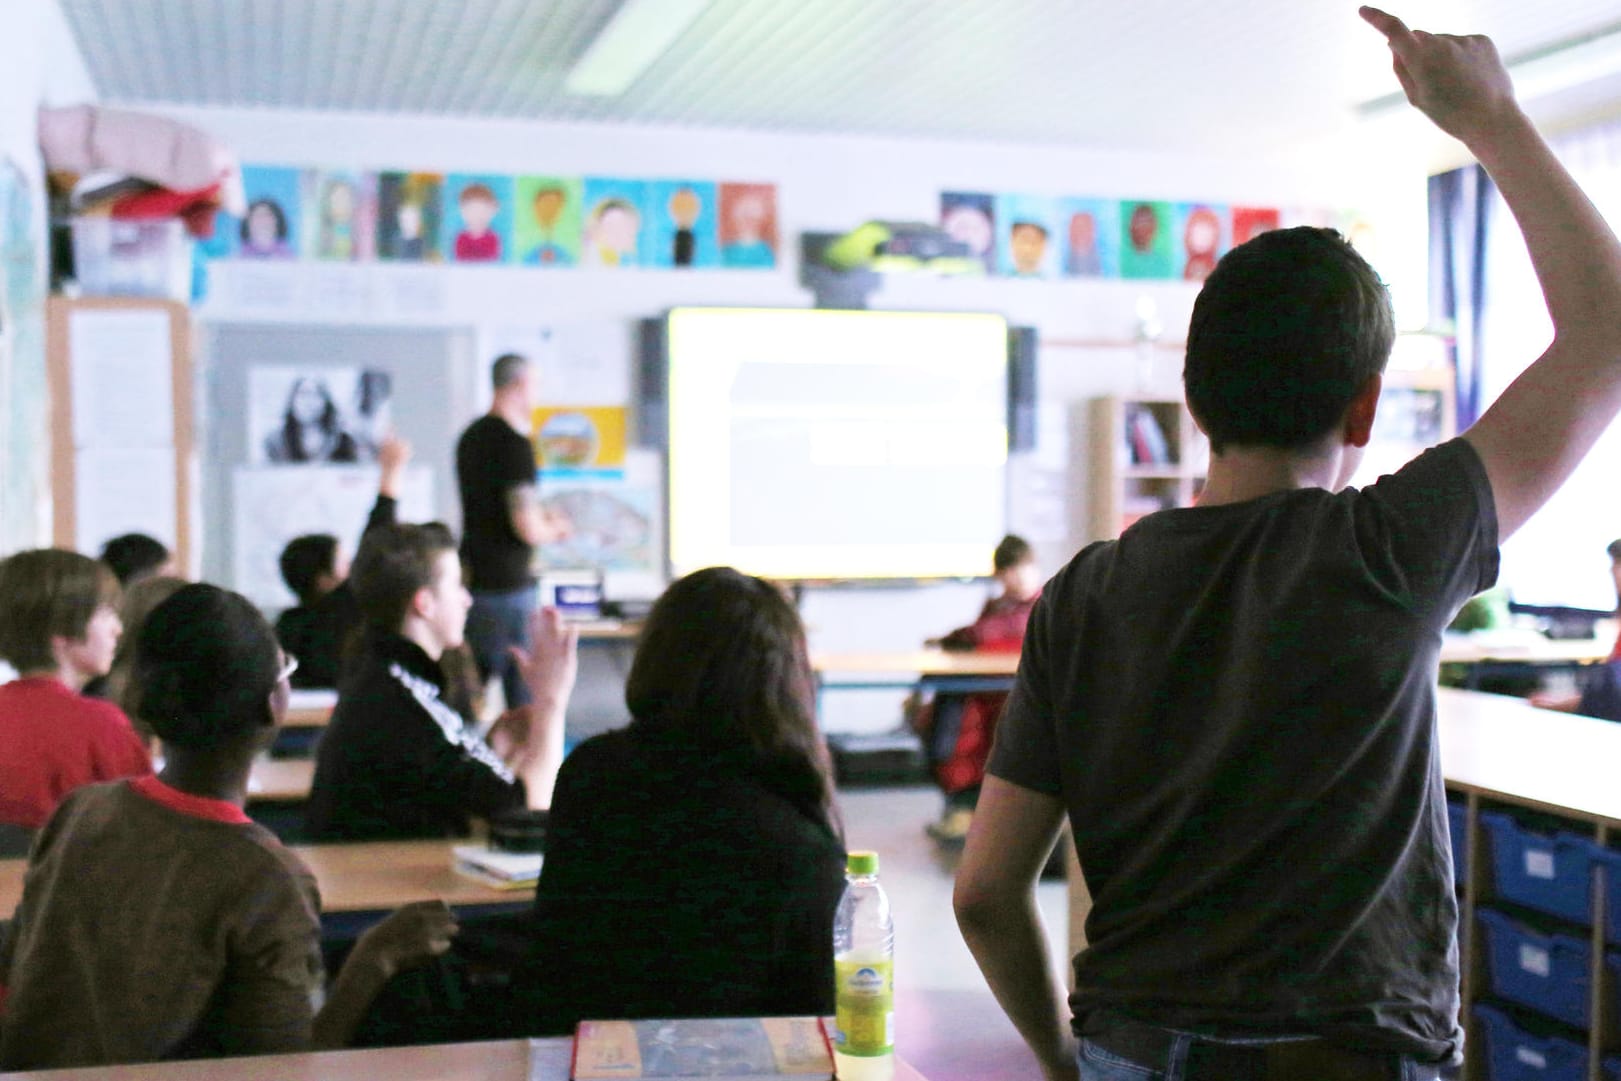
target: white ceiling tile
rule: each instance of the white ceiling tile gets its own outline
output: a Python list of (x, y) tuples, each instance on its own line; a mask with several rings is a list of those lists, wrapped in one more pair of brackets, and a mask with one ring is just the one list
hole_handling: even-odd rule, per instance
[[(1341, 0), (1248, 0), (1237, 7), (1159, 0), (715, 0), (636, 83), (618, 99), (580, 99), (562, 92), (564, 75), (615, 12), (621, 0), (61, 0), (96, 83), (109, 103), (151, 102), (857, 132), (1245, 153), (1286, 145), (1348, 122), (1353, 105), (1396, 89), (1382, 45)], [(1401, 12), (1417, 25), (1490, 32), (1508, 57), (1621, 23), (1621, 0), (1563, 0), (1553, 5), (1515, 0), (1409, 0)]]

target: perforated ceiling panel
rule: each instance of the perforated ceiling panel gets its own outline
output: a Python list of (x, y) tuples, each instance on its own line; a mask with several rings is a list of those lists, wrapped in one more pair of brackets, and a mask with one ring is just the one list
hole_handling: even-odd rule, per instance
[[(1149, 0), (715, 0), (624, 94), (614, 99), (579, 98), (563, 92), (565, 74), (619, 7), (613, 0), (61, 0), (106, 101), (449, 114), (935, 136), (1145, 148), (1242, 151), (1282, 146), (1348, 122), (1354, 104), (1395, 90), (1383, 46), (1358, 20), (1351, 0), (1247, 0), (1237, 5)], [(1508, 56), (1621, 22), (1621, 0), (1433, 0), (1400, 5), (1415, 25), (1492, 33)]]

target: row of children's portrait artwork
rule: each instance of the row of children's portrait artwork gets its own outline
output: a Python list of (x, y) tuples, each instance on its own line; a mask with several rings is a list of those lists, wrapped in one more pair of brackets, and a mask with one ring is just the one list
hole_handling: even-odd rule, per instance
[(775, 185), (766, 183), (356, 171), (247, 165), (242, 172), (248, 209), (242, 220), (223, 218), (202, 248), (205, 257), (241, 259), (482, 263), (545, 267), (617, 267), (770, 269), (776, 266), (779, 239)]
[(1020, 277), (1084, 277), (1203, 280), (1226, 251), (1260, 233), (1287, 225), (1336, 226), (1355, 243), (1366, 228), (1356, 217), (1322, 210), (1243, 207), (1206, 203), (945, 192), (940, 197), (940, 223), (947, 233), (968, 245), (971, 255), (983, 262), (987, 274)]

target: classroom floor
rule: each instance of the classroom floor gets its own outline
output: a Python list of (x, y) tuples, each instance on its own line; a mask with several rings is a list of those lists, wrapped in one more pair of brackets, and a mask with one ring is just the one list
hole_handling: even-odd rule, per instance
[[(941, 797), (932, 787), (909, 787), (841, 790), (839, 796), (849, 848), (870, 848), (881, 854), (880, 878), (891, 901), (896, 930), (897, 1050), (932, 1081), (998, 1081), (1040, 1077), (1036, 1063), (992, 997), (957, 928), (950, 904), (955, 856), (943, 853), (924, 833), (924, 826), (940, 814)], [(1067, 939), (1067, 889), (1063, 881), (1042, 881), (1038, 887), (1038, 904), (1058, 969)]]

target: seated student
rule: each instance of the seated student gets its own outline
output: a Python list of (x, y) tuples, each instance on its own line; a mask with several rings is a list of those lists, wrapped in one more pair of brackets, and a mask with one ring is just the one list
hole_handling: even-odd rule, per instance
[(174, 575), (177, 571), (171, 552), (163, 543), (145, 534), (131, 533), (110, 539), (103, 547), (100, 558), (112, 571), (121, 586), (125, 588), (147, 577)]
[(843, 887), (844, 850), (832, 802), (827, 755), (815, 722), (813, 680), (799, 616), (775, 586), (727, 568), (709, 568), (674, 582), (650, 612), (627, 682), (628, 727), (589, 738), (572, 751), (560, 771), (549, 818), (547, 852), (532, 913), (533, 953), (517, 984), (520, 1027), (525, 1032), (564, 1033), (582, 1018), (827, 1014), (832, 1009), (832, 922)]
[(244, 598), (209, 585), (187, 585), (150, 614), (134, 663), (142, 715), (152, 718), (169, 759), (161, 775), (83, 788), (66, 798), (35, 844), (21, 901), (0, 950), (0, 1070), (74, 1067), (343, 1046), (380, 987), (400, 969), (447, 949), (456, 925), (446, 905), (435, 900), (407, 906), (361, 935), (318, 1012), (312, 1006), (321, 993), (320, 901), (313, 877), (295, 855), (242, 811), (251, 761), (281, 719), (289, 695), (281, 656), (268, 624)]
[[(1580, 690), (1573, 693), (1539, 691), (1529, 696), (1531, 704), (1543, 708), (1621, 721), (1621, 635), (1619, 635), (1606, 664), (1580, 673)], [(1608, 544), (1607, 550), (1611, 563), (1611, 577), (1621, 606), (1621, 538)]]
[(0, 656), (18, 671), (19, 679), (0, 686), (0, 823), (32, 830), (42, 826), (63, 796), (81, 785), (151, 772), (148, 754), (126, 716), (113, 704), (84, 697), (80, 692), (88, 680), (108, 673), (122, 628), (117, 611), (118, 588), (111, 572), (91, 558), (65, 550), (43, 549), (17, 553), (0, 563)]
[[(345, 585), (350, 571), (337, 538), (328, 533), (295, 537), (282, 551), (278, 564), (284, 581), (300, 602), (277, 618), (276, 634), (283, 648), (299, 661), (292, 685), (297, 688), (334, 688), (338, 685), (343, 656), (351, 636), (362, 620), (353, 592)], [(378, 494), (362, 535), (378, 527), (395, 524), (400, 483), (411, 454), (410, 443), (392, 435), (384, 439), (377, 452), (380, 471)]]
[(445, 678), (439, 663), (446, 650), (461, 645), (471, 598), (463, 585), (458, 552), (441, 530), (399, 524), (375, 529), (363, 541), (349, 578), (366, 623), (359, 654), (341, 684), (338, 701), (320, 745), (305, 826), (312, 840), (352, 840), (466, 835), (471, 816), (488, 817), (510, 809), (547, 807), (561, 757), (564, 712), (576, 673), (577, 630), (565, 626), (554, 609), (535, 615), (533, 653), (514, 652), (534, 701), (498, 719), (487, 742), (445, 700)]
[(119, 614), (123, 630), (118, 642), (111, 668), (105, 680), (105, 698), (119, 707), (129, 717), (142, 741), (150, 748), (153, 740), (151, 727), (139, 716), (137, 690), (132, 681), (134, 661), (143, 626), (152, 611), (188, 584), (184, 579), (167, 576), (143, 578), (124, 592)]
[[(981, 787), (998, 717), (1007, 699), (1006, 692), (987, 692), (939, 697), (927, 705), (910, 698), (907, 709), (909, 722), (923, 739), (926, 759), (947, 800), (941, 819), (927, 827), (928, 834), (941, 844), (958, 845), (966, 837)], [(1030, 544), (1016, 535), (1007, 535), (993, 552), (993, 573), (1003, 592), (986, 603), (976, 621), (928, 644), (951, 650), (1019, 651), (1031, 612), (1041, 593), (1042, 578)]]

